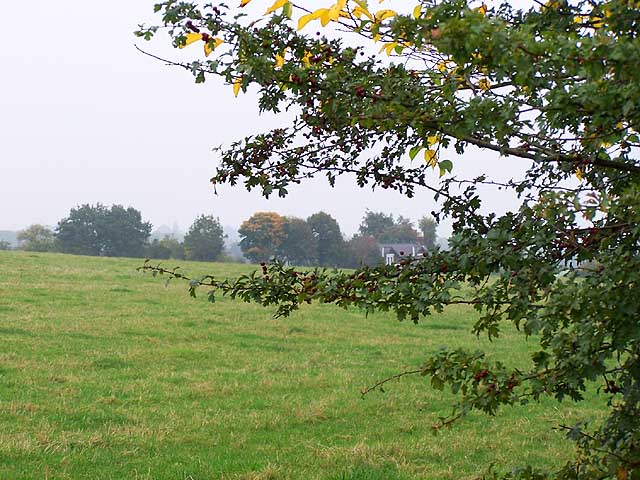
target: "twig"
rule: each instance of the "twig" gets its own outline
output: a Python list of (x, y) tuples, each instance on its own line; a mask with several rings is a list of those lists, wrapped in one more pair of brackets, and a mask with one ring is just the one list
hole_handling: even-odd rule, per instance
[(374, 385), (362, 390), (361, 391), (361, 395), (363, 399), (367, 394), (376, 389), (393, 380), (398, 379), (405, 376), (424, 373), (424, 369), (419, 369), (417, 370), (412, 370), (399, 373), (379, 381)]

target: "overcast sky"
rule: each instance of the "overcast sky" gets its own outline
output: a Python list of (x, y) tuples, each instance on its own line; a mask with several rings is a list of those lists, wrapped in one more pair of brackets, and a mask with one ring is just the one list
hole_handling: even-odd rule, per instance
[[(132, 35), (138, 23), (152, 19), (153, 1), (24, 0), (3, 5), (4, 24), (0, 36), (0, 61), (4, 68), (0, 81), (0, 230), (18, 230), (36, 222), (54, 226), (74, 206), (85, 203), (121, 204), (137, 208), (155, 227), (176, 222), (185, 230), (199, 213), (217, 215), (224, 225), (238, 226), (255, 211), (273, 210), (281, 214), (305, 217), (322, 209), (336, 217), (347, 235), (355, 232), (366, 209), (404, 215), (415, 220), (435, 208), (430, 193), (422, 192), (411, 200), (393, 192), (360, 190), (349, 180), (340, 181), (337, 189), (331, 189), (322, 178), (293, 189), (287, 199), (264, 199), (257, 193), (247, 193), (240, 187), (220, 187), (216, 197), (209, 182), (217, 160), (210, 148), (283, 123), (284, 119), (258, 115), (255, 96), (248, 94), (234, 98), (230, 87), (213, 80), (197, 86), (188, 72), (170, 67), (140, 54), (133, 46), (138, 41), (144, 48), (168, 57), (178, 54), (158, 40), (148, 45)], [(470, 150), (463, 159), (454, 158), (456, 172), (468, 176), (487, 171), (507, 179), (522, 171), (523, 162)], [(489, 195), (487, 209), (501, 211), (513, 205), (513, 199)], [(445, 223), (439, 233), (446, 236), (450, 231)]]

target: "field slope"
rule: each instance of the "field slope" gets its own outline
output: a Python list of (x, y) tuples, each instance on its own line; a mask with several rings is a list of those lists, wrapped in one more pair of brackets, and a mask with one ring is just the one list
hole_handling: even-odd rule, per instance
[[(593, 399), (583, 405), (549, 402), (529, 408), (506, 409), (496, 419), (474, 414), (445, 432), (432, 436), (430, 426), (447, 411), (452, 398), (430, 389), (423, 378), (407, 378), (361, 400), (359, 390), (391, 374), (419, 364), (426, 354), (444, 344), (488, 349), (511, 365), (525, 365), (534, 343), (511, 331), (492, 344), (469, 333), (475, 314), (467, 308), (453, 308), (418, 325), (400, 323), (388, 315), (365, 316), (354, 310), (345, 311), (328, 306), (310, 306), (288, 319), (274, 319), (270, 310), (224, 299), (213, 305), (203, 298), (190, 299), (183, 284), (164, 285), (162, 281), (135, 272), (140, 260), (96, 258), (0, 251), (0, 479), (352, 479), (473, 479), (493, 462), (513, 467), (525, 461), (541, 466), (569, 460), (573, 446), (552, 428), (558, 424), (570, 424), (580, 417), (596, 418), (601, 410)], [(225, 264), (183, 264), (185, 271), (237, 276), (251, 267)]]

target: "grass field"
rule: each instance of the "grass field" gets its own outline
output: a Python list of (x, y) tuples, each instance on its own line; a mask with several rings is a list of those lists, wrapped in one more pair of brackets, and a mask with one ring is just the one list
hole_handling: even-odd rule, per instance
[[(598, 418), (603, 407), (593, 398), (581, 405), (549, 401), (532, 407), (504, 409), (496, 418), (473, 414), (435, 437), (429, 429), (440, 415), (448, 414), (451, 396), (431, 390), (422, 377), (409, 377), (361, 400), (360, 389), (401, 370), (419, 365), (427, 353), (443, 345), (485, 348), (511, 365), (525, 366), (534, 343), (511, 331), (492, 344), (469, 333), (475, 314), (468, 308), (452, 308), (419, 324), (399, 323), (390, 315), (368, 316), (327, 306), (309, 306), (288, 319), (274, 319), (270, 310), (224, 299), (215, 304), (189, 298), (184, 284), (169, 284), (134, 271), (142, 261), (0, 251), (0, 479), (352, 479), (473, 479), (492, 462), (512, 467), (527, 462), (542, 467), (570, 459), (574, 447), (552, 428), (583, 417)], [(182, 263), (186, 271), (235, 276), (251, 268), (239, 265)]]

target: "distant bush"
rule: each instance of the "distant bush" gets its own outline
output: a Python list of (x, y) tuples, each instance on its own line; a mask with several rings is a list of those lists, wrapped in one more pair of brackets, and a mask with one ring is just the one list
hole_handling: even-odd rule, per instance
[(166, 236), (161, 239), (154, 239), (151, 243), (146, 246), (145, 255), (147, 258), (160, 259), (176, 259), (181, 260), (185, 259), (185, 252), (183, 243), (176, 239), (170, 236)]
[(28, 251), (45, 252), (51, 252), (56, 250), (56, 243), (54, 233), (51, 229), (39, 224), (33, 224), (26, 229), (19, 232), (17, 236), (20, 249)]

